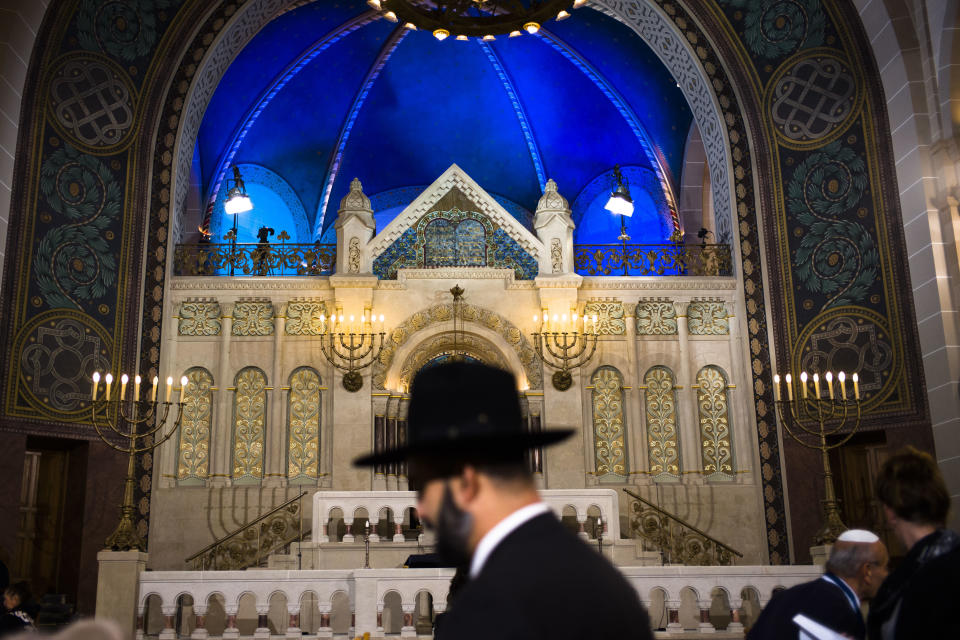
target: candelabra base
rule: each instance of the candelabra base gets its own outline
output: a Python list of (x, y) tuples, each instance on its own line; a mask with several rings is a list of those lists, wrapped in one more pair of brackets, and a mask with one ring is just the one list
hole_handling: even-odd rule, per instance
[(559, 370), (554, 373), (552, 377), (552, 383), (555, 389), (559, 391), (567, 391), (572, 385), (573, 380), (571, 374), (565, 370)]
[(820, 529), (816, 533), (814, 537), (814, 541), (816, 545), (832, 545), (836, 540), (847, 528), (840, 518), (839, 510), (836, 501), (828, 500), (823, 500), (823, 523)]
[(133, 550), (146, 551), (145, 540), (138, 534), (131, 514), (124, 513), (118, 526), (112, 534), (106, 539), (105, 544), (106, 548), (115, 551), (124, 551)]
[(342, 379), (342, 384), (345, 389), (350, 392), (357, 392), (363, 387), (363, 378), (361, 374), (355, 371), (350, 371), (345, 373)]

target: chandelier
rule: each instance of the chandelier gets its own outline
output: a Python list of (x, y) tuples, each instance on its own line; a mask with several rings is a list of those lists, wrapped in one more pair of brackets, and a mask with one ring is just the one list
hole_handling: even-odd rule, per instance
[(518, 36), (524, 33), (535, 34), (542, 24), (552, 19), (562, 20), (570, 16), (568, 9), (582, 7), (588, 0), (366, 0), (368, 4), (388, 20), (401, 23), (408, 29), (429, 31), (440, 41), (452, 35), (458, 40), (466, 40), (473, 36), (488, 41), (499, 35)]

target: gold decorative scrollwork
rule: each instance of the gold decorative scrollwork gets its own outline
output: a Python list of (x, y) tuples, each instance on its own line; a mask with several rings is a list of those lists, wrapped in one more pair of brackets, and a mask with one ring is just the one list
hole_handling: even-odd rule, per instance
[(707, 477), (732, 477), (732, 449), (728, 419), (727, 379), (717, 366), (708, 365), (700, 370), (697, 376), (697, 397), (699, 416), (702, 468)]
[(326, 320), (320, 320), (326, 313), (326, 308), (323, 301), (313, 300), (291, 300), (287, 305), (285, 331), (286, 335), (307, 335), (312, 336), (323, 335), (326, 331)]
[(190, 368), (185, 374), (188, 380), (187, 388), (184, 394), (184, 404), (180, 435), (177, 471), (177, 479), (179, 483), (203, 482), (209, 475), (209, 460), (213, 377), (205, 368)]
[(688, 332), (692, 335), (729, 335), (729, 322), (725, 304), (720, 301), (694, 301), (689, 304), (687, 312), (688, 318)]
[(232, 336), (265, 336), (274, 334), (273, 305), (268, 301), (239, 301), (234, 304), (232, 331)]
[(664, 477), (679, 478), (680, 471), (674, 377), (670, 370), (661, 366), (655, 366), (648, 371), (644, 378), (648, 452), (649, 471), (657, 479)]
[(208, 336), (219, 335), (221, 330), (221, 309), (219, 303), (215, 301), (186, 301), (180, 304), (178, 315), (178, 335), (185, 336)]
[(728, 566), (733, 564), (734, 556), (741, 554), (713, 538), (693, 529), (678, 519), (671, 516), (662, 510), (646, 505), (638, 501), (632, 501), (630, 507), (630, 531), (644, 542), (644, 547), (662, 552), (664, 564), (678, 564), (690, 566)]
[(640, 301), (636, 308), (636, 330), (638, 335), (676, 335), (678, 331), (676, 308), (670, 300), (653, 300), (651, 301)]
[(238, 373), (235, 380), (235, 388), (233, 438), (233, 479), (241, 479), (260, 480), (263, 476), (263, 464), (266, 410), (266, 376), (262, 371), (254, 367), (247, 367)]
[(293, 372), (290, 379), (290, 391), (288, 403), (289, 427), (288, 460), (288, 477), (292, 480), (299, 478), (314, 480), (318, 477), (320, 409), (320, 378), (315, 370), (303, 367)]
[(174, 276), (228, 276), (232, 267), (235, 275), (286, 276), (327, 275), (332, 274), (336, 258), (336, 244), (274, 244), (266, 243), (262, 246), (257, 243), (219, 244), (206, 243), (202, 244), (180, 244), (176, 246), (174, 257)]
[(723, 244), (685, 244), (673, 243), (651, 245), (610, 244), (574, 246), (574, 268), (576, 273), (587, 276), (658, 276), (667, 275), (690, 276), (732, 276), (731, 246)]
[(604, 366), (598, 369), (590, 379), (594, 388), (592, 392), (595, 464), (597, 476), (613, 474), (626, 477), (626, 454), (624, 444), (623, 381), (620, 373), (613, 368)]
[(623, 335), (625, 332), (624, 310), (622, 302), (618, 300), (608, 300), (604, 301), (590, 301), (585, 304), (584, 317), (589, 317), (597, 315), (596, 332), (602, 335)]

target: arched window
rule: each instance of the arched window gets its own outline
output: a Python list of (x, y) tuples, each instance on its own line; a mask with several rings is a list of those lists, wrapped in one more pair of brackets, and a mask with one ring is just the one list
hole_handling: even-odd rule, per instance
[(209, 462), (211, 439), (212, 395), (213, 376), (203, 367), (195, 367), (187, 370), (184, 374), (189, 380), (184, 395), (184, 405), (179, 436), (179, 446), (177, 470), (177, 482), (184, 485), (202, 484), (209, 475)]
[(599, 479), (621, 482), (627, 480), (627, 457), (624, 443), (623, 378), (619, 371), (613, 367), (602, 366), (592, 376), (592, 401), (595, 471)]
[(319, 456), (320, 400), (320, 375), (312, 368), (300, 367), (292, 373), (289, 380), (288, 413), (288, 477), (291, 484), (314, 484), (318, 478)]
[(264, 471), (264, 452), (266, 409), (266, 375), (257, 367), (248, 367), (241, 370), (237, 375), (234, 382), (233, 435), (233, 467), (232, 476), (235, 483), (258, 482), (262, 479)]
[(680, 476), (680, 464), (677, 425), (675, 387), (674, 376), (668, 368), (661, 366), (654, 366), (644, 376), (649, 471), (655, 480), (677, 480)]
[(727, 378), (722, 369), (712, 364), (702, 368), (697, 375), (697, 393), (701, 450), (702, 471), (708, 479), (729, 479), (733, 477), (732, 457), (732, 447), (729, 423)]

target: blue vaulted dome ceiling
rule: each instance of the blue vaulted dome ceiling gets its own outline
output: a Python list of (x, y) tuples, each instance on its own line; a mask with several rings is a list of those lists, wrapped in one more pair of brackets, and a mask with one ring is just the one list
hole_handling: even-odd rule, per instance
[(373, 202), (378, 231), (454, 162), (528, 227), (546, 179), (553, 178), (574, 209), (577, 242), (614, 242), (620, 223), (602, 210), (614, 163), (624, 166), (638, 210), (628, 224), (635, 242), (662, 242), (671, 232), (667, 183), (676, 195), (692, 114), (673, 78), (649, 47), (626, 26), (587, 7), (576, 10), (568, 20), (548, 22), (538, 34), (487, 42), (444, 40), (378, 18), (362, 0), (319, 0), (280, 15), (256, 35), (236, 57), (217, 88), (201, 124), (193, 163), (204, 201), (215, 202), (210, 221), (214, 242), (233, 224), (221, 208), (230, 164), (241, 166), (256, 209), (240, 218), (240, 242), (255, 241), (255, 229), (264, 224), (287, 232), (295, 242), (330, 239), (339, 204), (356, 176)]

